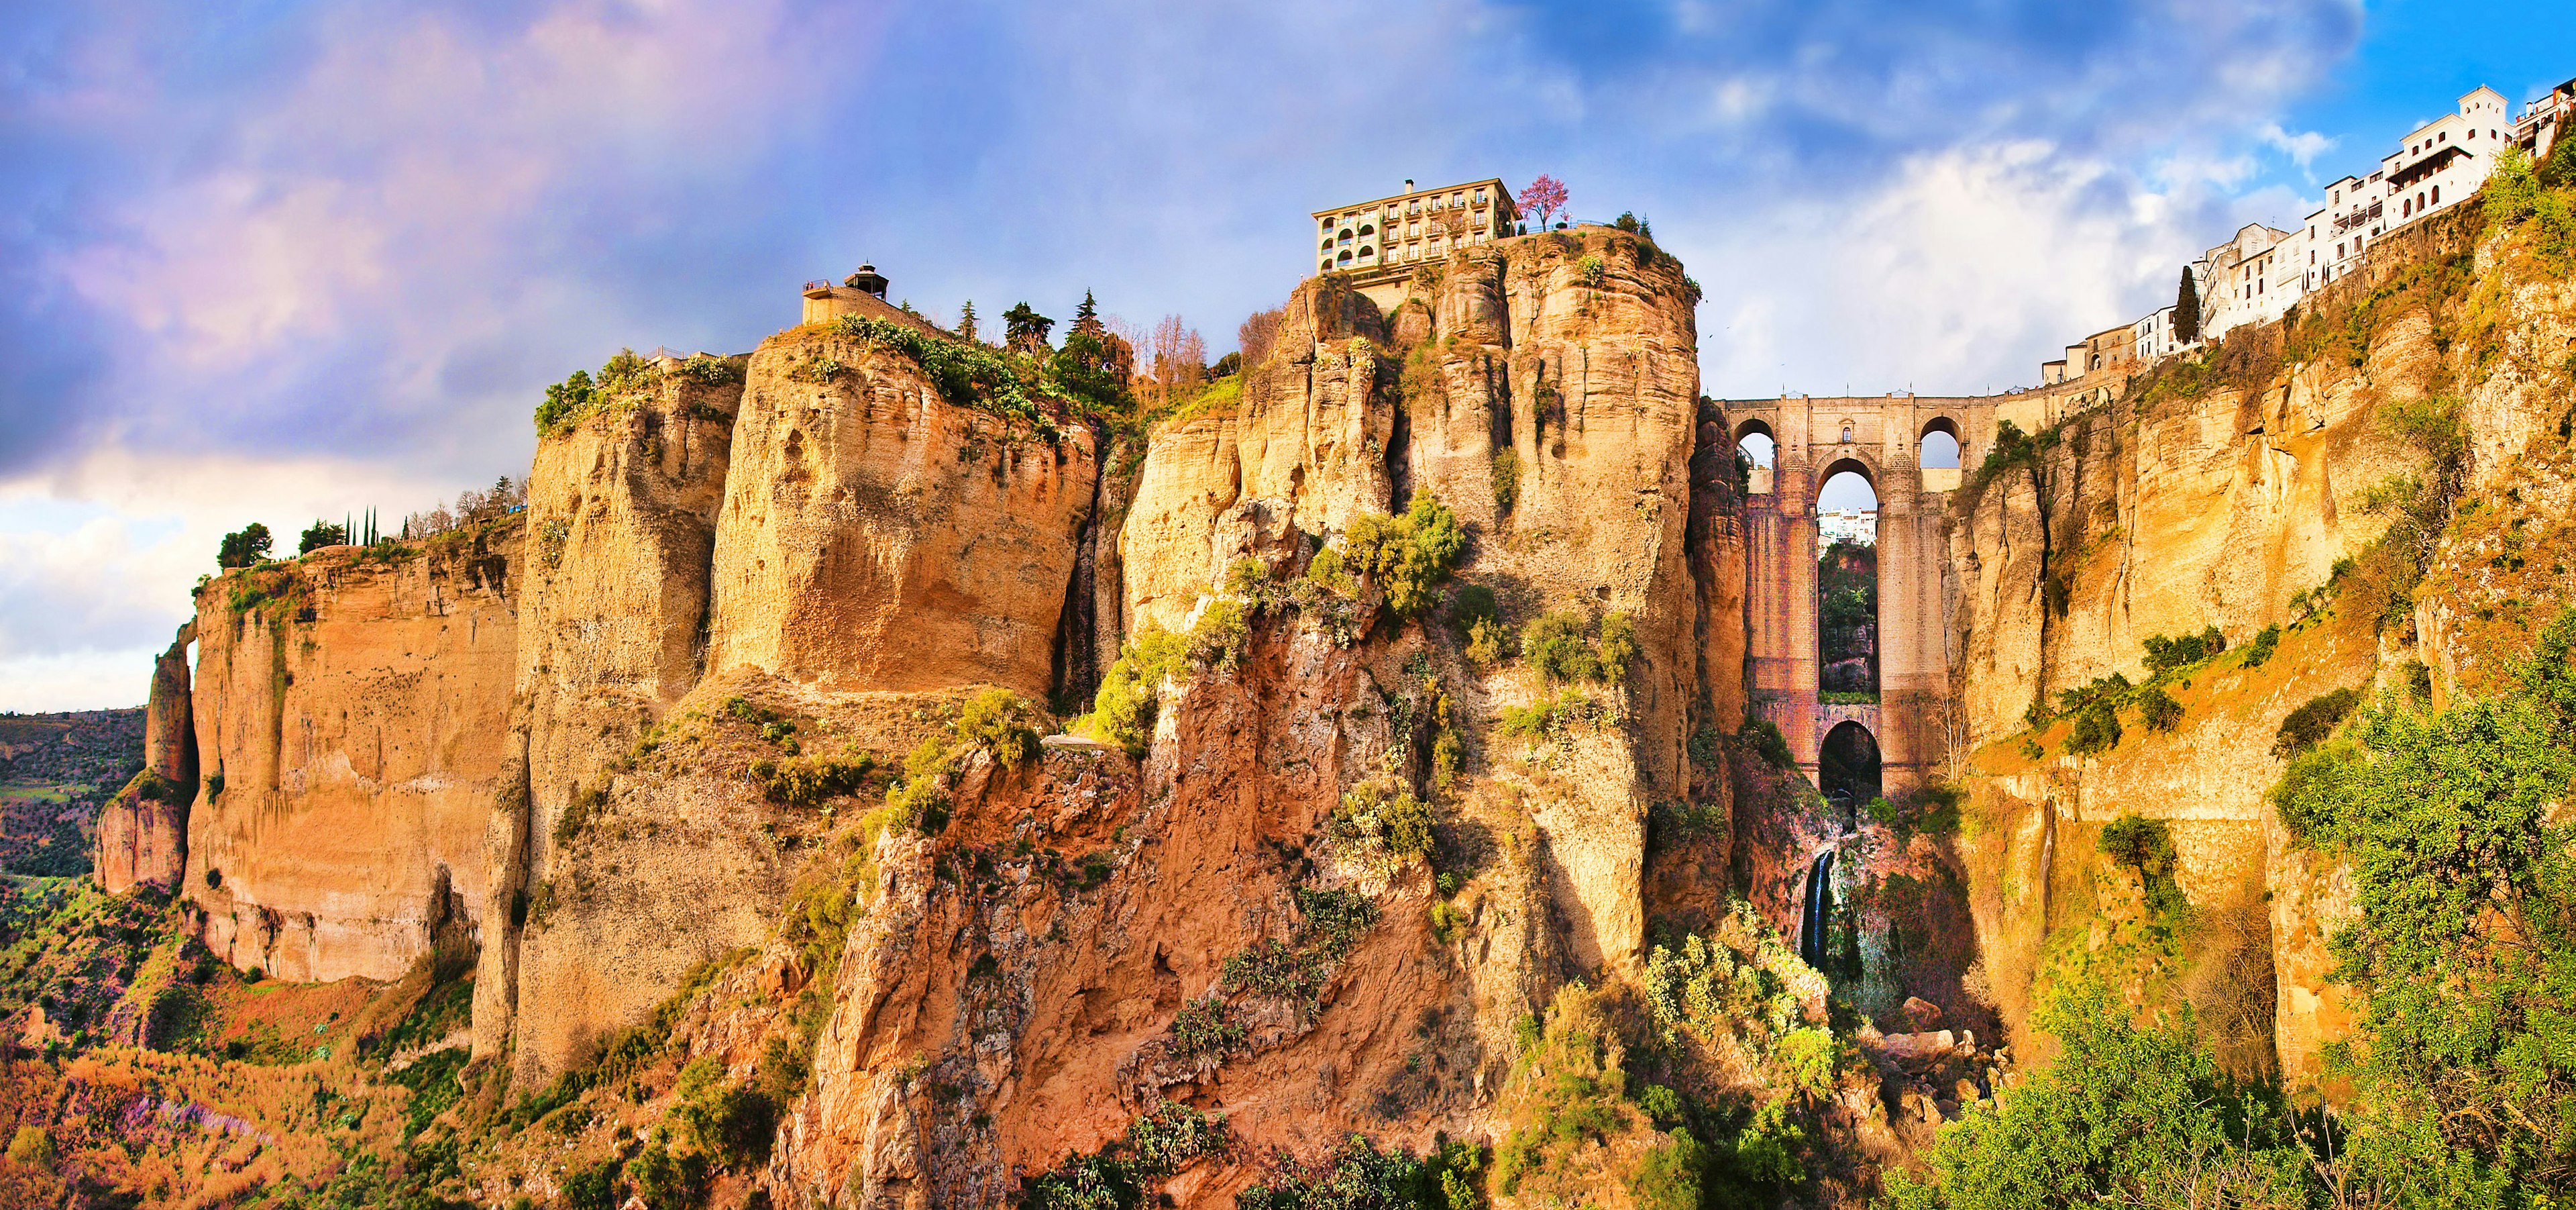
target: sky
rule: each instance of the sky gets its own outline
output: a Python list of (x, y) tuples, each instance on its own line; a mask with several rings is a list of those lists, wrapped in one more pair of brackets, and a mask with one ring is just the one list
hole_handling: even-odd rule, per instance
[(970, 298), (989, 316), (1020, 300), (1063, 317), (1085, 293), (1139, 326), (1179, 313), (1224, 352), (1242, 316), (1283, 299), (1305, 270), (1308, 211), (1444, 180), (1562, 178), (1580, 219), (1637, 212), (1699, 280), (1702, 390), (1720, 398), (1881, 392), (1980, 393), (2029, 383), (2063, 343), (2168, 302), (2180, 265), (2245, 222), (2304, 217), (2327, 180), (2361, 169), (2482, 81), (2518, 104), (2576, 72), (2576, 16), (2555, 5), (2324, 0), (1663, 0), (1236, 3), (740, 0), (519, 0), (430, 4), (92, 0), (0, 10), (0, 710), (136, 705), (223, 533), (256, 519), (280, 534), (371, 507), (391, 518), (527, 469), (542, 386), (626, 347), (741, 352), (797, 319), (800, 283), (872, 260), (916, 308), (946, 318)]

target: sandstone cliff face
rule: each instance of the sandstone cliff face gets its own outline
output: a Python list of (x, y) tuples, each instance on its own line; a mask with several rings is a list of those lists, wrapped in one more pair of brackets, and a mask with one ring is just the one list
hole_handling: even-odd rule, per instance
[(802, 328), (770, 339), (752, 356), (715, 542), (708, 666), (712, 672), (749, 667), (831, 691), (908, 691), (982, 682), (1042, 697), (1050, 687), (1055, 641), (1077, 552), (1078, 530), (1094, 501), (1098, 454), (1091, 431), (1076, 427), (1042, 434), (948, 402), (912, 361), (835, 335)]
[[(1330, 278), (1300, 287), (1267, 364), (1247, 369), (1241, 407), (1157, 433), (1129, 511), (1122, 543), (1128, 624), (1182, 630), (1228, 567), (1284, 528), (1328, 536), (1358, 512), (1397, 510), (1397, 491), (1434, 493), (1467, 522), (1476, 544), (1467, 579), (1490, 584), (1527, 616), (1554, 609), (1629, 615), (1645, 655), (1627, 679), (1627, 726), (1584, 738), (1565, 758), (1582, 776), (1535, 775), (1516, 757), (1493, 762), (1498, 791), (1530, 805), (1553, 853), (1579, 968), (1632, 959), (1645, 933), (1640, 893), (1646, 803), (1685, 794), (1690, 778), (1681, 743), (1698, 707), (1741, 703), (1741, 616), (1701, 604), (1741, 600), (1742, 562), (1727, 560), (1728, 528), (1712, 522), (1701, 530), (1708, 553), (1695, 573), (1688, 551), (1692, 458), (1701, 446), (1692, 312), (1678, 265), (1635, 238), (1595, 232), (1511, 240), (1418, 273), (1391, 319)], [(1474, 691), (1496, 708), (1534, 701), (1546, 688), (1524, 674), (1506, 673)]]
[[(2389, 525), (2366, 501), (2379, 484), (2426, 473), (2426, 454), (2382, 419), (2388, 407), (2453, 394), (2470, 436), (2469, 477), (2492, 494), (2532, 482), (2531, 437), (2549, 433), (2563, 409), (2533, 372), (2567, 337), (2565, 291), (2494, 272), (2497, 249), (2479, 250), (2481, 293), (2466, 301), (2443, 294), (2442, 266), (2465, 262), (2480, 226), (2465, 214), (2406, 230), (2360, 275), (2302, 305), (2359, 337), (2356, 344), (2284, 348), (2279, 326), (2231, 334), (2213, 383), (2133, 382), (2131, 396), (2067, 421), (2036, 465), (2009, 468), (1963, 498), (1951, 530), (1961, 700), (1977, 742), (2013, 735), (2031, 703), (2115, 671), (2143, 680), (2142, 639), (2219, 627), (2239, 647), (2266, 625), (2295, 623), (2291, 597), (2326, 583), (2337, 560), (2358, 553)], [(2318, 1080), (2320, 1050), (2350, 1027), (2352, 1007), (2329, 979), (2325, 941), (2349, 907), (2349, 887), (2332, 861), (2292, 844), (2263, 798), (2284, 767), (2268, 750), (2283, 716), (2328, 690), (2401, 685), (2407, 660), (2431, 663), (2437, 690), (2459, 684), (2462, 664), (2498, 665), (2498, 643), (2468, 638), (2463, 615), (2484, 616), (2468, 583), (2493, 579), (2482, 552), (2441, 558), (2418, 598), (2415, 625), (2385, 632), (2366, 611), (2340, 608), (2289, 630), (2272, 661), (2252, 669), (2231, 658), (2171, 688), (2186, 714), (2175, 732), (2155, 736), (2133, 722), (2118, 748), (2088, 760), (2057, 754), (2037, 763), (1993, 742), (1970, 768), (1985, 828), (1962, 840), (1989, 975), (2008, 1017), (2017, 1021), (2053, 930), (2080, 929), (2098, 954), (2108, 938), (2094, 885), (2116, 875), (2093, 849), (2100, 825), (2126, 812), (2168, 821), (2182, 859), (2176, 876), (2190, 899), (2256, 939), (2272, 980), (2268, 1055), (2295, 1085)], [(2462, 338), (2481, 306), (2494, 307), (2497, 351)], [(2054, 752), (2066, 731), (2062, 722), (2032, 736)], [(2442, 566), (2476, 566), (2475, 574), (2444, 580)]]
[(471, 927), (484, 900), (483, 826), (503, 767), (517, 627), (514, 590), (522, 540), (514, 522), (434, 539), (420, 554), (381, 562), (354, 548), (334, 548), (293, 563), (226, 573), (200, 592), (192, 726), (207, 779), (189, 815), (185, 888), (207, 947), (239, 968), (259, 967), (287, 979), (395, 978), (429, 950), (440, 927)]
[[(530, 896), (553, 858), (552, 834), (571, 803), (700, 680), (716, 512), (722, 497), (740, 385), (670, 376), (650, 390), (541, 441), (530, 479), (528, 558), (521, 591), (512, 733), (485, 840), (487, 927), (475, 1018), (477, 1054), (491, 1054), (519, 1032), (521, 1061), (534, 1069), (562, 1062), (569, 1032), (596, 1030), (632, 1014), (635, 998), (651, 999), (677, 967), (641, 982), (612, 978), (608, 994), (585, 993), (584, 950), (562, 944), (529, 944), (522, 932)], [(671, 937), (640, 916), (628, 932), (597, 947), (600, 953), (661, 948)], [(534, 1005), (526, 1034), (518, 1028), (520, 1003)]]
[(145, 768), (104, 807), (98, 820), (93, 865), (96, 880), (109, 894), (121, 894), (143, 883), (176, 888), (184, 872), (188, 804), (198, 792), (196, 743), (191, 719), (191, 676), (186, 652), (194, 637), (193, 623), (182, 625), (171, 646), (156, 662), (146, 706)]

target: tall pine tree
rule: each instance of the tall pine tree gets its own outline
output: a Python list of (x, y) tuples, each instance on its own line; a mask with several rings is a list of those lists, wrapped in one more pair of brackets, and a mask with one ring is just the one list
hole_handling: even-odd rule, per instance
[(978, 341), (977, 316), (971, 299), (964, 302), (961, 311), (957, 334), (961, 340), (970, 344)]
[(2182, 270), (2173, 320), (2174, 333), (2179, 343), (2186, 344), (2196, 343), (2200, 339), (2201, 311), (2195, 276), (2187, 264)]

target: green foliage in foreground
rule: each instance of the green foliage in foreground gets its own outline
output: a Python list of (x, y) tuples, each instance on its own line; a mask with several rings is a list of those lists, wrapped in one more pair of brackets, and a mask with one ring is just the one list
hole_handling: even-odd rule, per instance
[[(2226, 1081), (2188, 1026), (2133, 1028), (2093, 992), (2060, 1001), (2040, 1023), (2066, 1042), (2064, 1057), (2004, 1100), (1945, 1131), (1931, 1156), (1931, 1185), (1892, 1181), (1890, 1203), (1907, 1210), (2096, 1204), (2535, 1208), (2565, 1204), (2576, 1188), (2576, 896), (2576, 827), (2559, 811), (2576, 773), (2576, 610), (2552, 621), (2510, 692), (2432, 712), (2412, 695), (2392, 694), (2357, 716), (2343, 735), (2299, 754), (2270, 797), (2298, 841), (2350, 867), (2355, 919), (2331, 938), (2338, 980), (2356, 989), (2364, 1007), (2355, 1044), (2329, 1052), (2329, 1062), (2354, 1085), (2351, 1117), (2288, 1118), (2273, 1091)], [(2105, 848), (2144, 870), (2163, 864), (2167, 849), (2149, 829), (2131, 824)]]
[(1919, 1184), (1901, 1173), (1889, 1177), (1887, 1205), (1901, 1210), (1993, 1210), (2105, 1204), (2150, 1206), (2306, 1204), (2309, 1156), (2295, 1138), (2296, 1123), (2276, 1096), (2226, 1078), (2188, 1024), (2140, 1029), (2097, 987), (2062, 995), (2036, 1021), (2065, 1044), (2061, 1058), (2012, 1091), (1999, 1108), (1980, 1106), (1943, 1131), (1931, 1155), (1931, 1184)]

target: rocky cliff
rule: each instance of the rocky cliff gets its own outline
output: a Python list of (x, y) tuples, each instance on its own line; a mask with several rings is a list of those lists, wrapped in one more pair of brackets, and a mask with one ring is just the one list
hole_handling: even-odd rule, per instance
[(188, 815), (184, 887), (206, 945), (232, 964), (298, 980), (397, 977), (431, 949), (441, 929), (474, 929), (488, 876), (483, 853), (484, 824), (507, 762), (512, 677), (519, 631), (517, 580), (525, 542), (516, 522), (496, 522), (433, 540), (422, 550), (330, 548), (297, 561), (226, 573), (201, 588), (194, 631), (199, 650), (192, 695), (193, 730), (204, 775)]
[[(2139, 999), (2192, 998), (2245, 1065), (2309, 1085), (2321, 1077), (2320, 1052), (2350, 1029), (2348, 994), (2330, 981), (2325, 939), (2349, 907), (2342, 873), (2290, 839), (2265, 797), (2284, 767), (2275, 739), (2290, 713), (2335, 690), (2410, 692), (2412, 666), (2430, 666), (2420, 685), (2436, 697), (2518, 656), (2551, 589), (2504, 579), (2496, 550), (2541, 536), (2502, 521), (2489, 550), (2442, 546), (2418, 591), (2403, 531), (2416, 492), (2449, 478), (2469, 489), (2463, 513), (2497, 500), (2528, 516), (2559, 442), (2569, 321), (2564, 286), (2502, 240), (2479, 246), (2483, 217), (2472, 207), (2399, 232), (2366, 269), (2305, 300), (2286, 322), (2233, 332), (2204, 362), (2172, 364), (2129, 382), (2121, 398), (2042, 431), (2020, 455), (1988, 460), (1954, 510), (1951, 538), (1959, 695), (1980, 753), (1967, 765), (1978, 827), (1959, 841), (1987, 975), (2009, 1020), (2019, 1021), (2036, 988), (2089, 967), (2111, 971)], [(2191, 953), (2139, 941), (2138, 874), (2102, 856), (2096, 841), (2104, 824), (2126, 814), (2165, 822), (2179, 856), (2173, 875), (2206, 924)], [(2108, 748), (2087, 753), (2066, 700), (2109, 676), (2156, 687), (2180, 706), (2179, 721), (2160, 731), (2133, 712)], [(2146, 661), (2149, 636), (2188, 637), (2213, 626), (2235, 650), (2158, 677)], [(2466, 447), (2450, 454), (2440, 417), (2455, 417)]]
[[(1491, 1144), (1497, 1195), (1636, 1197), (1673, 1122), (1723, 1123), (1732, 1156), (1794, 1146), (1804, 1175), (1710, 1160), (1712, 1197), (1851, 1203), (2009, 1074), (1993, 1048), (2056, 983), (2102, 977), (2143, 1005), (2199, 1004), (2236, 1065), (2309, 1080), (2350, 1017), (2323, 942), (2350, 898), (2341, 870), (2288, 838), (2266, 801), (2282, 719), (2331, 689), (2462, 692), (2512, 658), (2520, 619), (2567, 574), (2513, 557), (2550, 528), (2572, 467), (2533, 451), (2559, 440), (2567, 302), (2457, 222), (2430, 222), (2285, 324), (2237, 333), (2205, 359), (2065, 395), (2046, 428), (2004, 439), (1915, 532), (1945, 535), (1950, 718), (1947, 783), (1832, 809), (1745, 716), (1747, 538), (1729, 417), (1696, 390), (1695, 283), (1645, 237), (1597, 228), (1505, 240), (1428, 265), (1376, 299), (1331, 276), (1298, 287), (1266, 359), (1156, 414), (1132, 406), (1105, 331), (1006, 353), (865, 300), (735, 358), (663, 363), (544, 423), (524, 512), (411, 547), (338, 548), (214, 578), (154, 682), (152, 766), (100, 830), (103, 882), (180, 881), (201, 943), (234, 965), (298, 981), (454, 978), (432, 955), (476, 948), (453, 1188), (502, 1202), (693, 1156), (708, 1196), (776, 1205), (991, 1205), (1115, 1186), (1198, 1205), (1350, 1160), (1353, 1135), (1472, 1172)], [(2431, 408), (2466, 425), (2457, 478), (2514, 503), (2395, 584), (2392, 500), (2454, 466), (2410, 419)], [(2128, 814), (2161, 822), (2171, 861), (2104, 850), (2105, 826)], [(2214, 629), (2231, 649), (2144, 663), (2149, 644)], [(720, 1097), (762, 1108), (747, 1141), (710, 1133)], [(1599, 1110), (1564, 1127), (1575, 1077)]]

